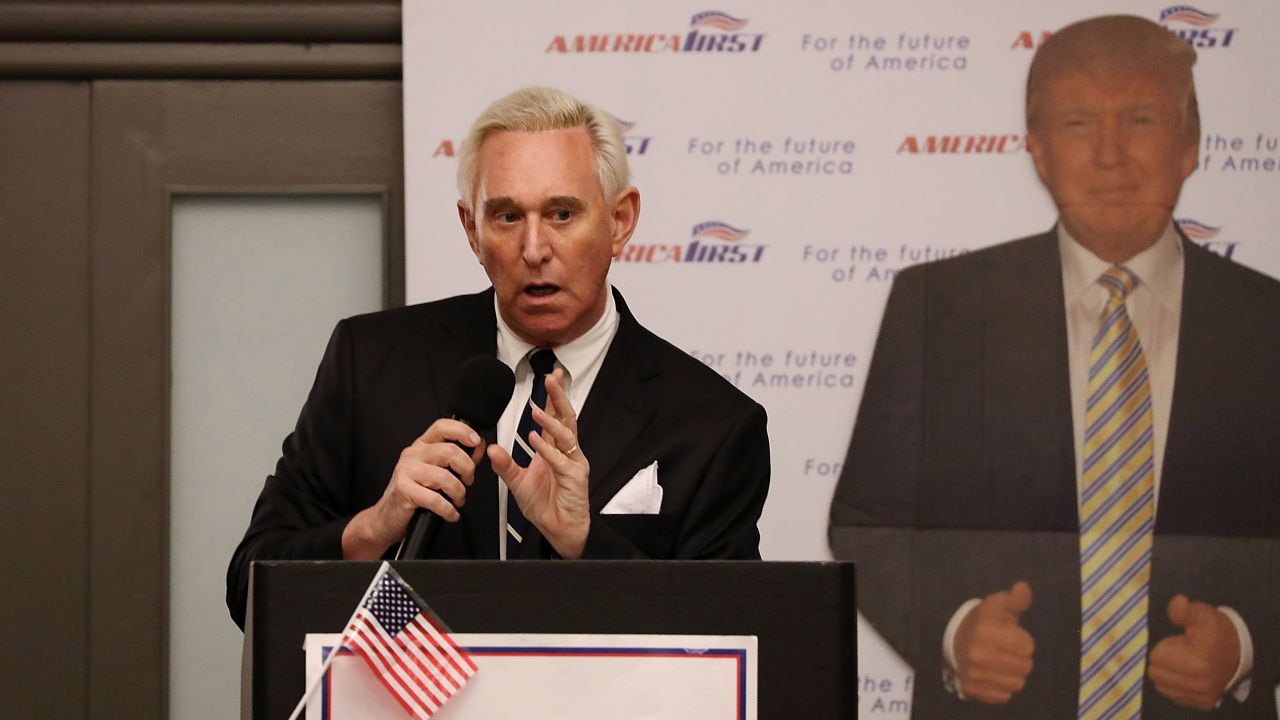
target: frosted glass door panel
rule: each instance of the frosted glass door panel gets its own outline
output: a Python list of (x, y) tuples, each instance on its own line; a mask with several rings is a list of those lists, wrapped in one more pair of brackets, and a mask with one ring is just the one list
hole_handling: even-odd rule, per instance
[(383, 210), (379, 196), (185, 196), (174, 199), (172, 222), (170, 590), (170, 717), (199, 720), (238, 717), (242, 637), (225, 607), (225, 573), (230, 556), (247, 525), (254, 500), (279, 456), (282, 439), (292, 430), (333, 326), (342, 317), (381, 308), (383, 295)]

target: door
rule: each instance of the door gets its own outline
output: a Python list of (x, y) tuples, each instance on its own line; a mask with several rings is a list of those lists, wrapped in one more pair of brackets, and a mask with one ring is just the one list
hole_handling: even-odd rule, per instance
[[(227, 557), (212, 541), (204, 556), (185, 554), (180, 572), (171, 572), (174, 548), (173, 434), (175, 301), (184, 295), (175, 268), (174, 242), (200, 245), (219, 234), (192, 230), (192, 217), (236, 227), (236, 240), (271, 239), (260, 219), (286, 216), (295, 227), (331, 226), (330, 248), (343, 249), (341, 223), (326, 218), (358, 216), (362, 244), (351, 257), (373, 265), (374, 295), (348, 310), (322, 309), (320, 323), (331, 326), (339, 315), (403, 302), (403, 197), (397, 3), (359, 0), (324, 3), (232, 3), (210, 0), (175, 3), (147, 12), (110, 2), (0, 6), (0, 467), (0, 485), (10, 517), (0, 525), (0, 541), (8, 551), (0, 597), (4, 617), (0, 671), (5, 677), (2, 704), (18, 717), (226, 717), (236, 711), (238, 688), (222, 685), (239, 671), (238, 632), (215, 597), (216, 613), (186, 624), (210, 625), (232, 649), (177, 657), (169, 603), (192, 592), (169, 586), (182, 575), (221, 588)], [(225, 480), (241, 510), (204, 521), (235, 536), (248, 524), (244, 509), (271, 468), (269, 462), (249, 476)], [(323, 347), (298, 344), (287, 373), (307, 386)], [(184, 667), (212, 684), (195, 692), (175, 679)], [(334, 289), (351, 275), (329, 266), (325, 288)], [(225, 272), (201, 254), (196, 277)], [(301, 264), (313, 246), (295, 243), (287, 248)], [(285, 428), (266, 442), (277, 449)]]

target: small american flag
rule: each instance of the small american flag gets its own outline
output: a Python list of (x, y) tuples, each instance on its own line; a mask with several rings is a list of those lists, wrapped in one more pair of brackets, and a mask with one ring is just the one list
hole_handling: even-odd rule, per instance
[(414, 718), (429, 718), (474, 675), (478, 668), (466, 653), (453, 642), (446, 629), (388, 563), (383, 564), (343, 634), (342, 644), (363, 658), (381, 682)]

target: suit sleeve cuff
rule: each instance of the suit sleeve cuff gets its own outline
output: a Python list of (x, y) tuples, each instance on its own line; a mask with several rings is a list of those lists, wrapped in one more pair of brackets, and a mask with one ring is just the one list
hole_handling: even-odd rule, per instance
[(644, 559), (648, 557), (621, 535), (615, 532), (597, 515), (593, 515), (581, 557), (583, 559)]
[(944, 661), (943, 676), (943, 682), (948, 691), (962, 700), (966, 699), (963, 693), (958, 675), (958, 664), (955, 652), (955, 637), (962, 620), (982, 601), (978, 598), (973, 598), (962, 604), (953, 615), (946, 626), (942, 640), (942, 652)]
[(1245, 702), (1248, 698), (1251, 688), (1251, 675), (1254, 663), (1254, 649), (1251, 635), (1245, 622), (1238, 612), (1228, 606), (1220, 606), (1216, 608), (1225, 615), (1232, 623), (1235, 628), (1239, 642), (1240, 654), (1239, 662), (1235, 673), (1227, 686), (1229, 695), (1239, 702)]

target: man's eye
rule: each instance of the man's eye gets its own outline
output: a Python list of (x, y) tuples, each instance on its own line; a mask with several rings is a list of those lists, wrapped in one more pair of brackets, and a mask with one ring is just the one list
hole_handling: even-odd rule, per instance
[(570, 210), (562, 209), (554, 212), (553, 216), (557, 221), (564, 222), (572, 219), (574, 213)]
[(520, 217), (514, 212), (501, 212), (496, 215), (499, 222), (506, 223), (515, 223)]

